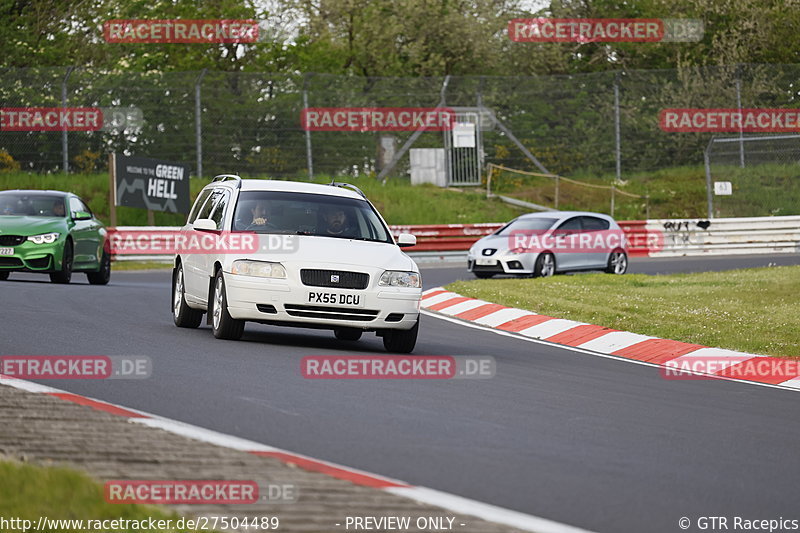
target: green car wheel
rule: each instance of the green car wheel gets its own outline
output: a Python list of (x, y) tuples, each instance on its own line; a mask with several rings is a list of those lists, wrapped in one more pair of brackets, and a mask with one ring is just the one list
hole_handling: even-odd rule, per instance
[(102, 256), (100, 268), (98, 272), (87, 272), (87, 278), (90, 284), (95, 285), (105, 285), (110, 282), (111, 266), (110, 255), (104, 251)]
[(71, 280), (74, 255), (72, 242), (68, 240), (64, 246), (61, 264), (61, 270), (50, 274), (50, 278), (51, 282), (61, 284), (69, 284)]

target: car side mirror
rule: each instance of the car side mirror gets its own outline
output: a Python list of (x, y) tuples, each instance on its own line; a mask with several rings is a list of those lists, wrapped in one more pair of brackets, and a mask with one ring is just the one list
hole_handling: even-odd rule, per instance
[(415, 246), (417, 243), (416, 237), (412, 234), (408, 233), (402, 233), (398, 235), (397, 241), (397, 245), (402, 248), (407, 247)]
[(209, 219), (196, 219), (192, 225), (193, 229), (199, 231), (217, 231), (217, 225), (213, 220)]
[(72, 214), (72, 216), (73, 220), (77, 221), (84, 220), (90, 220), (92, 217), (91, 213), (83, 211), (77, 211)]

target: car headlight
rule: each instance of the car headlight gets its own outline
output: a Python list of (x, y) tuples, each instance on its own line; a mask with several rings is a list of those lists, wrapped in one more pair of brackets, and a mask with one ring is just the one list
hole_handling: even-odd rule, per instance
[(27, 239), (35, 244), (51, 244), (55, 242), (59, 238), (60, 234), (58, 233), (48, 233), (33, 236), (29, 236)]
[(282, 279), (286, 278), (286, 271), (284, 266), (279, 263), (258, 261), (242, 260), (237, 260), (232, 263), (231, 273), (238, 275)]
[(418, 272), (396, 271), (385, 271), (381, 276), (379, 282), (379, 286), (405, 287), (412, 288), (417, 288), (421, 287), (421, 277)]

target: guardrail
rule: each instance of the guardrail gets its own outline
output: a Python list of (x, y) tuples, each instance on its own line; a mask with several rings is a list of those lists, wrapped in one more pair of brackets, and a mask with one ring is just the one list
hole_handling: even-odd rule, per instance
[[(629, 243), (629, 254), (633, 256), (672, 256), (777, 253), (800, 253), (800, 216), (712, 219), (662, 219), (619, 222)], [(414, 234), (417, 238), (417, 245), (404, 250), (429, 260), (438, 257), (455, 257), (453, 252), (466, 251), (478, 239), (499, 229), (503, 223), (481, 223), (476, 224), (418, 225), (395, 225), (389, 227), (394, 235), (405, 232)], [(162, 260), (172, 256), (164, 254), (132, 255), (114, 254), (112, 249), (112, 259), (117, 260)], [(179, 227), (118, 227), (108, 231), (167, 232), (178, 232)], [(447, 252), (438, 255), (434, 252)]]
[(687, 256), (776, 253), (800, 253), (800, 216), (782, 216), (777, 217), (728, 218), (710, 219), (663, 219), (640, 221), (630, 230), (641, 241), (647, 244), (639, 248), (651, 256)]

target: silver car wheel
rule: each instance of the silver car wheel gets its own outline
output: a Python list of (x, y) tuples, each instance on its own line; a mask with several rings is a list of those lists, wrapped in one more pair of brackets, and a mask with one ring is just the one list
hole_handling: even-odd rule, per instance
[(627, 269), (627, 259), (626, 255), (622, 252), (614, 252), (611, 259), (611, 263), (615, 274), (624, 274)]
[(550, 253), (543, 255), (541, 270), (541, 277), (548, 277), (553, 276), (555, 272), (555, 268), (554, 257)]
[(180, 313), (180, 310), (183, 298), (183, 275), (182, 268), (179, 268), (177, 273), (175, 285), (175, 289), (173, 299), (173, 306), (174, 316), (178, 317)]
[(214, 329), (218, 330), (220, 327), (223, 303), (223, 280), (221, 276), (217, 278), (217, 281), (215, 286), (213, 316), (212, 316)]

